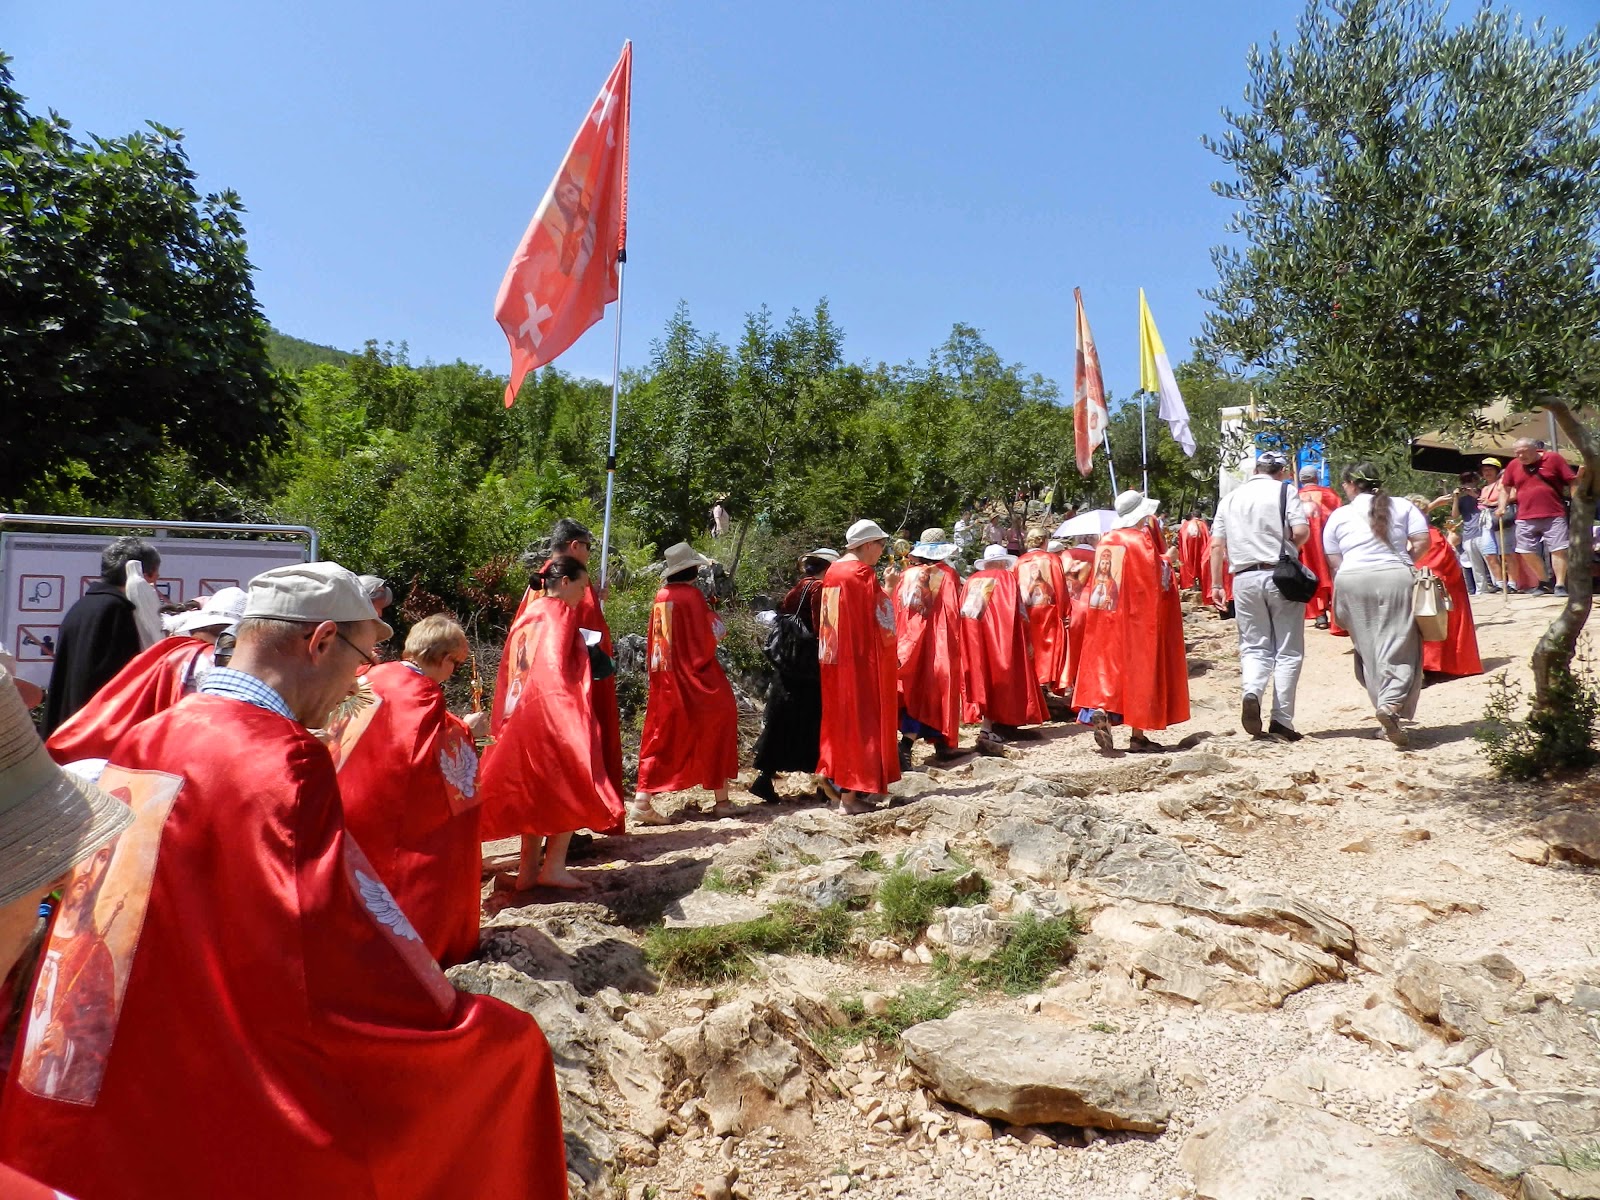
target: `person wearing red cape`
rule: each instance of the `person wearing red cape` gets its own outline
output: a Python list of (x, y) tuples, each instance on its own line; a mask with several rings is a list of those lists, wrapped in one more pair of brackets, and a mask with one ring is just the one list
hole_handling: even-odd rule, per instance
[(1028, 532), (1026, 551), (1018, 558), (1015, 571), (1020, 598), (1028, 621), (1035, 677), (1043, 694), (1056, 694), (1064, 687), (1066, 673), (1068, 604), (1065, 577), (1059, 558), (1047, 548), (1045, 530), (1035, 528)]
[(1301, 548), (1301, 563), (1316, 573), (1319, 581), (1318, 589), (1306, 608), (1306, 617), (1314, 621), (1314, 628), (1328, 629), (1337, 636), (1347, 636), (1343, 630), (1333, 630), (1332, 613), (1333, 572), (1322, 546), (1322, 536), (1326, 521), (1343, 504), (1340, 496), (1333, 490), (1321, 484), (1319, 468), (1313, 464), (1301, 467), (1298, 474), (1299, 496), (1310, 527), (1308, 540)]
[[(115, 964), (114, 987), (81, 994), (59, 966), (66, 956), (51, 930), (0, 1108), (0, 1160), (54, 1188), (96, 1200), (322, 1197), (361, 1200), (425, 1200), (461, 1191), (463, 1164), (470, 1164), (475, 1194), (553, 1200), (567, 1196), (562, 1123), (550, 1049), (534, 1020), (496, 999), (460, 993), (449, 983), (345, 826), (336, 772), (326, 747), (310, 734), (352, 690), (358, 668), (388, 633), (353, 574), (331, 562), (278, 567), (253, 578), (231, 665), (213, 669), (198, 693), (144, 722), (121, 741), (97, 782), (134, 813), (107, 863), (87, 861), (100, 901), (72, 935), (98, 937)], [(62, 1070), (58, 1013), (76, 1017), (71, 1070)], [(77, 873), (63, 890), (81, 890)]]
[[(1415, 563), (1416, 568), (1429, 568), (1442, 582), (1451, 603), (1446, 637), (1442, 642), (1422, 642), (1422, 665), (1425, 673), (1453, 677), (1473, 676), (1483, 673), (1470, 597), (1457, 555), (1444, 533), (1430, 525), (1428, 532), (1428, 547)], [(1425, 503), (1418, 507), (1425, 511)]]
[[(1098, 543), (1090, 579), (1083, 659), (1075, 675), (1074, 703), (1079, 709), (1079, 722), (1090, 726), (1101, 750), (1113, 750), (1112, 726), (1126, 722), (1131, 728), (1130, 751), (1152, 752), (1163, 748), (1146, 736), (1147, 731), (1164, 729), (1189, 719), (1187, 676), (1182, 642), (1181, 613), (1165, 595), (1177, 589), (1176, 576), (1166, 559), (1164, 545), (1148, 526), (1160, 503), (1130, 490), (1117, 496), (1113, 528)], [(1174, 614), (1180, 625), (1172, 629)]]
[(1003, 748), (1010, 740), (1007, 731), (1045, 722), (1049, 717), (1034, 670), (1031, 631), (1019, 591), (1015, 568), (1017, 559), (1000, 544), (990, 544), (965, 583), (960, 610), (964, 719), (981, 725), (977, 743), (980, 753), (1003, 754)]
[(1077, 670), (1082, 660), (1090, 590), (1087, 585), (1094, 559), (1094, 548), (1090, 545), (1079, 544), (1067, 547), (1060, 554), (1069, 600), (1067, 661), (1064, 672), (1063, 696), (1070, 702), (1074, 693)]
[(1180, 587), (1186, 590), (1200, 589), (1202, 597), (1209, 595), (1209, 563), (1210, 527), (1198, 511), (1191, 509), (1186, 518), (1178, 527), (1177, 541), (1180, 565)]
[(529, 581), (536, 598), (525, 602), (503, 651), (490, 727), (495, 740), (481, 762), (482, 835), (485, 840), (521, 836), (519, 868), (512, 886), (519, 892), (537, 886), (577, 889), (587, 885), (566, 869), (566, 855), (575, 830), (613, 828), (623, 818), (623, 804), (606, 770), (599, 726), (593, 714), (593, 676), (615, 665), (598, 651), (598, 635), (579, 626), (578, 611), (590, 589), (586, 566), (574, 557), (558, 556), (547, 561)]
[(901, 775), (896, 743), (898, 667), (893, 603), (878, 583), (875, 569), (890, 539), (877, 523), (865, 518), (854, 523), (846, 534), (846, 552), (824, 574), (819, 643), (823, 713), (818, 773), (839, 792), (840, 811), (853, 814), (872, 811), (872, 798), (883, 794)]
[(373, 704), (339, 724), (337, 739), (330, 744), (344, 802), (346, 825), (442, 968), (465, 961), (475, 953), (479, 940), (482, 864), (477, 752), (468, 725), (448, 711), (442, 687), (470, 655), (463, 627), (446, 614), (434, 614), (411, 627), (401, 661), (377, 664), (364, 677), (373, 694)]
[(898, 678), (899, 762), (902, 773), (911, 769), (913, 743), (919, 738), (931, 742), (939, 760), (957, 756), (960, 737), (962, 669), (961, 642), (958, 618), (961, 601), (961, 578), (948, 562), (958, 551), (958, 546), (947, 539), (944, 528), (928, 528), (912, 548), (908, 565), (894, 591)]
[(728, 782), (738, 775), (738, 708), (732, 689), (716, 654), (723, 627), (695, 582), (700, 567), (711, 563), (684, 541), (666, 550), (663, 572), (664, 582), (652, 604), (647, 647), (648, 701), (639, 754), (637, 795), (629, 807), (630, 815), (643, 823), (658, 824), (665, 819), (654, 809), (650, 796), (700, 787), (714, 793), (714, 816), (734, 816), (738, 811), (728, 798)]
[(139, 653), (50, 735), (47, 743), (52, 757), (59, 763), (108, 758), (121, 737), (145, 719), (172, 706), (184, 696), (196, 690), (213, 663), (217, 639), (235, 627), (245, 604), (245, 591), (228, 586), (209, 596), (199, 610), (182, 613), (173, 626), (173, 634)]

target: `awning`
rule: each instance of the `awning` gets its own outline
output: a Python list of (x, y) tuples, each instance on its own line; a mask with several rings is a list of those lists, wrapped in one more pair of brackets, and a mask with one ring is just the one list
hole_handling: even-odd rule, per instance
[(1496, 457), (1507, 463), (1513, 456), (1513, 444), (1522, 438), (1541, 439), (1558, 451), (1575, 467), (1581, 465), (1581, 458), (1576, 451), (1562, 446), (1559, 428), (1547, 411), (1513, 412), (1509, 401), (1502, 400), (1478, 410), (1476, 415), (1486, 426), (1465, 437), (1438, 431), (1425, 434), (1411, 441), (1411, 465), (1417, 470), (1450, 474), (1476, 469), (1484, 457)]

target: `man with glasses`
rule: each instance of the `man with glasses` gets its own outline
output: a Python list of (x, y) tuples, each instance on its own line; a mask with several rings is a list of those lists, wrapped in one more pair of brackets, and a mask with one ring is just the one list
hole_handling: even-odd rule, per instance
[(359, 668), (390, 633), (355, 576), (333, 562), (278, 567), (253, 579), (231, 666), (211, 671), (200, 691), (136, 727), (116, 748), (100, 782), (128, 799), (135, 815), (101, 897), (122, 983), (82, 1014), (100, 1060), (67, 1102), (9, 1082), (4, 1095), (0, 1159), (70, 1194), (111, 1198), (165, 1195), (364, 1196), (419, 1200), (460, 1191), (462, 1163), (472, 1164), (474, 1194), (550, 1200), (567, 1196), (562, 1124), (550, 1049), (534, 1021), (495, 999), (456, 992), (346, 826), (338, 779), (327, 748), (311, 734), (353, 690)]

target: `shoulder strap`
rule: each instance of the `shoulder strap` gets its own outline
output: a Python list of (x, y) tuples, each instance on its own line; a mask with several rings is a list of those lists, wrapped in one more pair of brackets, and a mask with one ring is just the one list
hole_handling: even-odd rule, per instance
[(1288, 492), (1290, 484), (1287, 480), (1281, 484), (1280, 497), (1280, 539), (1287, 548), (1289, 539), (1286, 535), (1287, 521), (1286, 509)]

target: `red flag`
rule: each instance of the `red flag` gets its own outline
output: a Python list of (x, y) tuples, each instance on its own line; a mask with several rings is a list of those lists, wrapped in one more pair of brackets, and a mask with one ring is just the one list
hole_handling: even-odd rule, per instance
[(499, 291), (493, 312), (510, 343), (512, 366), (504, 403), (510, 407), (527, 372), (550, 363), (603, 315), (605, 305), (619, 297), (619, 263), (625, 254), (626, 232), (631, 42), (627, 42), (613, 71), (589, 111), (514, 254)]
[(1092, 460), (1095, 449), (1103, 444), (1108, 423), (1108, 416), (1102, 375), (1097, 352), (1084, 309), (1080, 289), (1075, 288), (1077, 343), (1075, 382), (1074, 423), (1076, 458), (1080, 474), (1087, 476), (1092, 472)]

